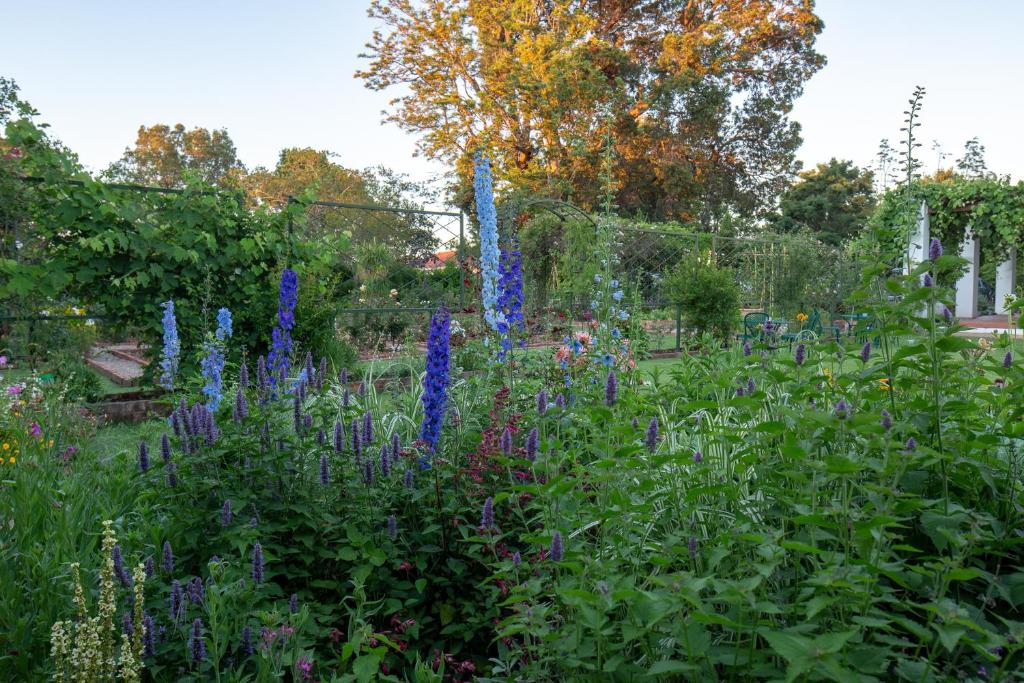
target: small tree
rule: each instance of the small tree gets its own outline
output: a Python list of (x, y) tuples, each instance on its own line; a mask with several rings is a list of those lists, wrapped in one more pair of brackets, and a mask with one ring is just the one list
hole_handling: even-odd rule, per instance
[(700, 257), (682, 261), (666, 279), (665, 290), (670, 302), (680, 306), (684, 324), (698, 334), (709, 333), (722, 340), (727, 340), (736, 327), (739, 314), (739, 290), (733, 269), (720, 268)]

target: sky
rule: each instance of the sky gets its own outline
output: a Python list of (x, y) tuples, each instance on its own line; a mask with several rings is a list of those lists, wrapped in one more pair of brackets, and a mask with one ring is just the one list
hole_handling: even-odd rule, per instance
[[(338, 162), (352, 169), (384, 164), (420, 180), (443, 177), (444, 167), (414, 155), (415, 139), (381, 120), (391, 94), (369, 91), (352, 74), (369, 62), (359, 57), (376, 24), (366, 14), (367, 0), (296, 0), (286, 3), (272, 0), (147, 2), (44, 0), (20, 2), (0, 2), (0, 24), (6, 25), (0, 44), (0, 75), (13, 77), (58, 138), (77, 152), (87, 168), (98, 172), (117, 159), (134, 140), (139, 124), (165, 123), (228, 129), (244, 165), (273, 167), (282, 147), (311, 147), (336, 152)], [(803, 127), (804, 144), (797, 155), (808, 167), (836, 156), (869, 166), (882, 137), (896, 143), (907, 100), (917, 84), (927, 87), (922, 116), (920, 156), (929, 172), (937, 163), (931, 140), (938, 140), (950, 161), (961, 154), (965, 140), (977, 135), (986, 148), (989, 170), (1024, 180), (1024, 140), (1019, 121), (1024, 108), (1024, 36), (1024, 0), (820, 0), (816, 7), (826, 26), (816, 45), (829, 61), (808, 83), (792, 114)]]

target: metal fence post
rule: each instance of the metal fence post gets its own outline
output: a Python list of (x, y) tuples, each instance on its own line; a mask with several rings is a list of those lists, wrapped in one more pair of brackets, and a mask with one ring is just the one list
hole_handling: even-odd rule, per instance
[(676, 304), (676, 337), (675, 348), (676, 352), (681, 352), (681, 304)]
[(458, 258), (461, 280), (459, 290), (459, 299), (460, 309), (465, 309), (466, 305), (466, 292), (468, 279), (465, 259), (464, 212), (459, 211), (459, 231)]

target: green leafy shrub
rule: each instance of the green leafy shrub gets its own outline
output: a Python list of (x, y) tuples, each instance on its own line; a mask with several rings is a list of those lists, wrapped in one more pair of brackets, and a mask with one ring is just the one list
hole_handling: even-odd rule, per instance
[(686, 327), (697, 334), (710, 333), (721, 340), (728, 339), (736, 327), (739, 319), (739, 292), (732, 269), (717, 267), (713, 264), (696, 259), (690, 259), (679, 264), (666, 280), (664, 288), (668, 300), (680, 306)]

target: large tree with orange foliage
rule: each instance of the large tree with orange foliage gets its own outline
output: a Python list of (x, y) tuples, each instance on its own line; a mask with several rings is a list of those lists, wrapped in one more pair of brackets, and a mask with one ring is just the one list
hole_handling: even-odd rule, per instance
[(593, 207), (600, 204), (602, 151), (610, 130), (614, 146), (615, 201), (624, 212), (685, 219), (712, 218), (725, 206), (748, 210), (764, 208), (795, 172), (794, 152), (800, 141), (799, 126), (787, 117), (806, 80), (825, 63), (813, 46), (822, 26), (811, 0), (373, 0), (368, 13), (384, 25), (368, 42), (368, 68), (356, 73), (370, 89), (396, 91), (386, 119), (418, 135), (421, 153), (456, 165), (465, 188), (472, 152), (483, 147), (493, 155), (498, 175), (518, 188), (547, 193)]

